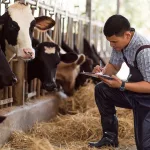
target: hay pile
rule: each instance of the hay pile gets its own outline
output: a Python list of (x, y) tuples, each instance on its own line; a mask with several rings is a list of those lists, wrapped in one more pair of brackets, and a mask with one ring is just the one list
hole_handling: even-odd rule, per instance
[(93, 82), (91, 80), (86, 86), (80, 87), (80, 89), (76, 91), (72, 97), (70, 97), (64, 101), (62, 99), (62, 101), (59, 107), (60, 107), (60, 113), (61, 111), (65, 114), (74, 114), (81, 113), (85, 112), (91, 108), (95, 107), (94, 96), (94, 89), (95, 85), (91, 83)]
[(6, 144), (5, 144), (1, 150), (54, 150), (53, 147), (48, 140), (49, 139), (43, 138), (40, 139), (36, 137), (33, 135), (28, 134), (30, 133), (26, 133), (19, 131), (18, 132), (14, 132), (10, 138), (10, 141)]
[[(66, 100), (64, 105), (61, 105), (61, 109), (63, 109), (70, 114), (65, 115), (61, 115), (61, 114), (54, 119), (46, 123), (44, 122), (35, 124), (33, 128), (27, 133), (21, 132), (17, 132), (12, 135), (9, 142), (4, 146), (2, 150), (11, 150), (16, 149), (24, 150), (22, 149), (31, 150), (95, 150), (97, 149), (87, 147), (87, 143), (90, 141), (95, 141), (99, 139), (102, 135), (102, 131), (99, 118), (100, 118), (97, 108), (94, 101), (94, 86), (91, 82), (84, 87), (81, 87), (74, 95), (73, 97), (70, 97)], [(126, 145), (134, 145), (133, 130), (133, 126), (132, 115), (131, 110), (122, 109), (118, 108), (119, 130), (119, 141), (122, 149), (125, 149)], [(107, 147), (101, 150), (107, 150), (112, 149)], [(6, 149), (4, 148), (11, 148), (12, 149)]]

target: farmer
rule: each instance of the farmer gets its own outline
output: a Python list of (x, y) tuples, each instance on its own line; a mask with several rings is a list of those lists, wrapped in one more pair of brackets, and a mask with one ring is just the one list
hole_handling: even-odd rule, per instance
[[(91, 147), (95, 147), (99, 148), (103, 146), (109, 146), (118, 147), (118, 123), (115, 106), (124, 108), (133, 109), (134, 119), (135, 140), (136, 142), (137, 150), (150, 150), (150, 42), (145, 38), (136, 32), (135, 29), (130, 27), (130, 23), (124, 16), (118, 15), (112, 15), (106, 22), (104, 26), (104, 33), (112, 48), (113, 48), (110, 59), (107, 65), (103, 68), (99, 66), (94, 67), (93, 71), (94, 73), (101, 72), (104, 74), (110, 75), (113, 79), (109, 80), (99, 77), (103, 81), (96, 85), (95, 90), (95, 100), (101, 116), (101, 122), (103, 131), (103, 135), (101, 139), (97, 142), (90, 142), (89, 145)], [(122, 81), (114, 75), (119, 71), (123, 62), (127, 62), (126, 63), (130, 69), (130, 78), (126, 82)]]

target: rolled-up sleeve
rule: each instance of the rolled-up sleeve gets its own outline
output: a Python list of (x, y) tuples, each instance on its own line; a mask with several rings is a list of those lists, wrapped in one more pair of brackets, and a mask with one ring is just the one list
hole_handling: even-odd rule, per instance
[(137, 56), (137, 66), (143, 76), (143, 77), (145, 81), (150, 82), (150, 48), (146, 48), (148, 49), (145, 49), (140, 52), (139, 53)]
[(120, 65), (124, 62), (123, 57), (121, 52), (118, 52), (113, 49), (111, 55), (109, 62), (114, 65)]

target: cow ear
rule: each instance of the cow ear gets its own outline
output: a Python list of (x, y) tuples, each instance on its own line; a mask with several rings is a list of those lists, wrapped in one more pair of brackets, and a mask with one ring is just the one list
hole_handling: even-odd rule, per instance
[(86, 58), (84, 54), (80, 54), (76, 63), (77, 65), (81, 65), (85, 62)]
[(39, 16), (41, 17), (37, 17), (35, 18), (36, 22), (36, 27), (41, 30), (47, 30), (51, 28), (55, 25), (55, 21), (50, 17), (46, 16)]
[(6, 22), (5, 21), (8, 17), (8, 12), (4, 13), (1, 17), (0, 15), (0, 25), (2, 25)]
[(73, 53), (68, 53), (64, 54), (60, 54), (60, 60), (64, 62), (65, 63), (71, 63), (75, 62), (78, 58), (77, 54)]

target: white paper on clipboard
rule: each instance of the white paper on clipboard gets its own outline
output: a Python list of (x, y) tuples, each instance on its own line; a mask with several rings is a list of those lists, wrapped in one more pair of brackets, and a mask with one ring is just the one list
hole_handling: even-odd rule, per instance
[(110, 80), (114, 79), (108, 75), (105, 75), (100, 72), (101, 73), (97, 73), (87, 72), (81, 72), (80, 74), (86, 75), (91, 77), (100, 78), (97, 76), (100, 76), (106, 79)]

